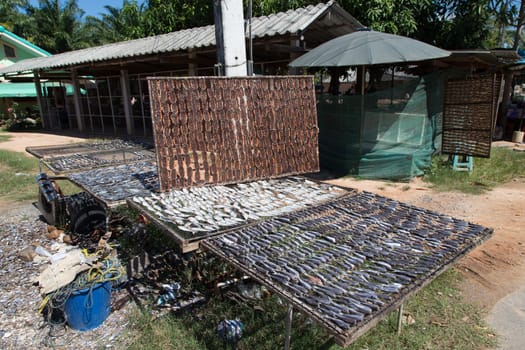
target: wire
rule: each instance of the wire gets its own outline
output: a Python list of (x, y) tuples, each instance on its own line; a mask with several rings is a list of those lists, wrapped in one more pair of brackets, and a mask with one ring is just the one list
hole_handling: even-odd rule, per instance
[[(97, 266), (93, 267), (88, 270), (78, 274), (72, 282), (46, 295), (42, 301), (38, 309), (39, 313), (43, 313), (47, 306), (48, 318), (51, 316), (54, 310), (59, 310), (63, 312), (66, 303), (73, 293), (83, 290), (88, 289), (88, 297), (92, 299), (92, 294), (93, 288), (100, 284), (119, 280), (123, 274), (123, 267), (111, 257), (101, 262), (102, 267)], [(84, 255), (88, 256), (96, 256), (98, 253), (92, 254), (87, 253), (87, 250), (83, 250)], [(47, 323), (52, 324), (51, 320), (49, 318)]]

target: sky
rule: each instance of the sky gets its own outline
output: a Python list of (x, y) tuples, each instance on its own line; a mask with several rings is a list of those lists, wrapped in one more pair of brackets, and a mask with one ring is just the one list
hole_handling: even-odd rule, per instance
[[(109, 5), (118, 8), (122, 7), (123, 0), (77, 0), (77, 3), (80, 8), (85, 11), (84, 17), (89, 16), (87, 15), (95, 16), (99, 17), (101, 13), (105, 13), (106, 12), (104, 8), (105, 5)], [(30, 3), (34, 6), (38, 6), (38, 0), (30, 0)], [(136, 1), (140, 4), (145, 1), (144, 0), (140, 0)], [(61, 0), (62, 5), (64, 2), (64, 0)]]

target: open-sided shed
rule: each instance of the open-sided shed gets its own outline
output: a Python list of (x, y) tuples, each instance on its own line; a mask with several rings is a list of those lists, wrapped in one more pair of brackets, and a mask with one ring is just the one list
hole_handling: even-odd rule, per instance
[[(214, 25), (188, 29), (165, 34), (58, 54), (48, 58), (26, 60), (0, 70), (0, 73), (12, 78), (31, 71), (35, 74), (41, 112), (45, 128), (67, 127), (71, 129), (106, 135), (124, 135), (153, 136), (150, 112), (150, 102), (146, 80), (147, 76), (210, 76), (215, 74), (216, 53)], [(325, 3), (252, 19), (253, 56), (254, 72), (262, 75), (283, 74), (288, 72), (288, 63), (302, 53), (332, 38), (354, 31), (363, 25), (332, 0)], [(77, 93), (72, 97), (63, 96), (60, 91), (43, 89), (40, 81), (45, 79), (72, 82)], [(67, 112), (67, 123), (62, 122), (58, 117), (59, 110)], [(82, 95), (78, 93), (81, 88), (87, 92)]]

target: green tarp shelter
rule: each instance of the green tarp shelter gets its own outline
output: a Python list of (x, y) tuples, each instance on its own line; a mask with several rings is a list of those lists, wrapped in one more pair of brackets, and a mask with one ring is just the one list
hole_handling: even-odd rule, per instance
[(362, 95), (342, 96), (322, 95), (318, 96), (319, 147), (321, 167), (341, 175), (351, 174), (370, 179), (406, 179), (423, 174), (424, 170), (430, 166), (432, 155), (441, 148), (442, 119), (443, 78), (442, 74), (434, 74), (398, 84), (393, 88), (366, 94), (363, 107)]

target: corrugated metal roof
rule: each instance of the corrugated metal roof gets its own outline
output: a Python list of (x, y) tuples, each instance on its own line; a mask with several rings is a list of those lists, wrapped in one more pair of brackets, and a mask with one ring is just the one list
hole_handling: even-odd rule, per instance
[[(187, 29), (165, 34), (128, 41), (120, 42), (58, 54), (48, 57), (23, 60), (14, 65), (0, 70), (0, 74), (30, 71), (40, 69), (49, 69), (60, 68), (82, 64), (120, 59), (199, 48), (215, 46), (215, 29), (213, 24), (209, 26)], [(315, 20), (332, 8), (348, 18), (351, 23), (359, 27), (360, 23), (332, 0), (328, 2), (266, 16), (252, 18), (252, 32), (253, 38), (259, 38), (271, 36), (298, 33), (305, 30)]]

